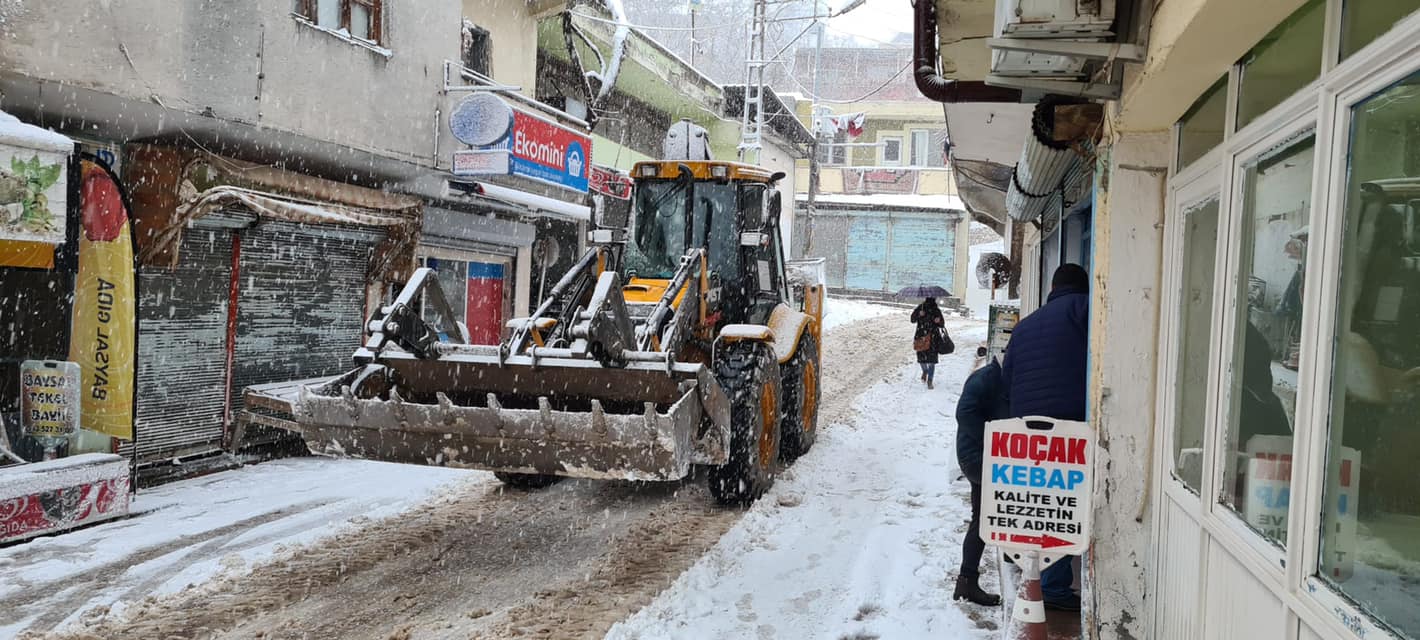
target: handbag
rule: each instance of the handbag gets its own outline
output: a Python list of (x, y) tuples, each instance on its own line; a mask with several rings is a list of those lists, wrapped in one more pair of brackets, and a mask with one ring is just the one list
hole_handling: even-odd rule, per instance
[(954, 352), (955, 346), (953, 341), (944, 329), (937, 329), (937, 335), (939, 339), (936, 348), (936, 352), (941, 355), (948, 355)]
[(932, 349), (932, 334), (928, 333), (914, 339), (913, 346), (915, 351), (920, 352), (928, 351)]

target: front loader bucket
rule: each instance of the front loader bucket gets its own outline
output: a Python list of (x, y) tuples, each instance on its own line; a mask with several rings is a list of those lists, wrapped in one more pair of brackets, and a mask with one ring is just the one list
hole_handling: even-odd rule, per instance
[(729, 402), (705, 367), (698, 364), (630, 363), (620, 368), (606, 368), (588, 360), (515, 357), (500, 364), (496, 356), (457, 354), (428, 359), (387, 352), (374, 363), (330, 382), (303, 388), (294, 407), (297, 427), (314, 453), (398, 462), (599, 479), (672, 480), (687, 476), (693, 463), (724, 464), (729, 441)]

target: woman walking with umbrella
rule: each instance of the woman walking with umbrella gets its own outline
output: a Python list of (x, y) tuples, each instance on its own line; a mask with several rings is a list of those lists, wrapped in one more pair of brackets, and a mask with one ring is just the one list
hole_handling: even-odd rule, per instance
[(919, 286), (905, 288), (898, 293), (901, 297), (922, 297), (926, 299), (912, 311), (910, 319), (916, 326), (913, 345), (918, 363), (922, 370), (921, 380), (925, 381), (928, 389), (933, 389), (935, 366), (939, 360), (939, 351), (951, 352), (943, 348), (945, 339), (944, 332), (944, 317), (936, 302), (936, 297), (947, 293), (943, 288)]

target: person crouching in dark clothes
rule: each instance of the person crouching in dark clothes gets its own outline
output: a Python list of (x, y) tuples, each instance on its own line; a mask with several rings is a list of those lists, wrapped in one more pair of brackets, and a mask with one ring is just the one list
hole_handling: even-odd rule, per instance
[[(993, 357), (987, 364), (971, 374), (965, 382), (956, 409), (956, 449), (957, 461), (971, 488), (971, 520), (962, 545), (962, 561), (953, 596), (954, 600), (965, 599), (978, 605), (999, 606), (1002, 600), (998, 595), (985, 592), (979, 585), (979, 566), (986, 545), (980, 536), (980, 515), (982, 499), (982, 464), (985, 426), (987, 422), (1009, 417), (1009, 401), (1002, 382), (1000, 365)], [(984, 356), (985, 348), (978, 349), (978, 356)]]
[(932, 389), (933, 385), (935, 366), (940, 359), (936, 349), (939, 332), (944, 325), (944, 317), (934, 298), (928, 297), (925, 301), (916, 307), (911, 314), (910, 319), (916, 326), (914, 334), (914, 346), (921, 340), (927, 337), (927, 348), (916, 350), (917, 361), (922, 370), (922, 380), (926, 382), (928, 389)]

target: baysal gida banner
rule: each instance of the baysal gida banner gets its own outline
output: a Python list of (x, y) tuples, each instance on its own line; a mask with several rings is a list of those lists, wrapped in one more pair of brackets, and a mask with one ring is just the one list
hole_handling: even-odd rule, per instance
[(108, 168), (86, 156), (81, 162), (81, 209), (69, 358), (81, 367), (81, 419), (83, 428), (125, 440), (134, 438), (134, 380), (136, 373), (136, 344), (137, 302), (131, 220), (126, 198), (118, 182)]

